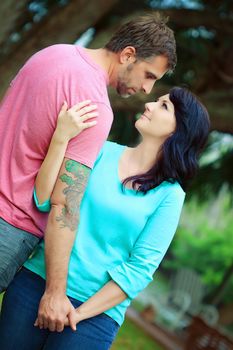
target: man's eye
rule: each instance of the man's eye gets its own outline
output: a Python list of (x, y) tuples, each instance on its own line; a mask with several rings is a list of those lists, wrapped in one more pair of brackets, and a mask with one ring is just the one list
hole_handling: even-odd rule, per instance
[(147, 80), (148, 79), (156, 80), (155, 76), (150, 74), (151, 73), (147, 73), (146, 76)]

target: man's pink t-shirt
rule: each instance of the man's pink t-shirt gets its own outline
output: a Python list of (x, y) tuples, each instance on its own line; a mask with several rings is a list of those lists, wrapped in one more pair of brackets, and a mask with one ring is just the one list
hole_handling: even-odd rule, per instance
[(92, 168), (98, 153), (109, 133), (113, 118), (113, 114), (109, 101), (107, 92), (108, 76), (99, 65), (92, 61), (84, 49), (73, 45), (60, 44), (49, 47), (38, 52), (29, 59), (13, 80), (0, 106), (0, 148), (1, 152), (0, 161), (0, 217), (16, 227), (29, 232), (39, 237), (43, 236), (47, 220), (47, 214), (39, 212), (35, 207), (32, 199), (35, 180), (38, 171), (45, 156), (56, 125), (57, 116), (64, 101), (70, 106), (87, 99), (98, 105), (99, 116), (97, 125), (92, 128), (86, 130), (70, 141), (65, 156)]

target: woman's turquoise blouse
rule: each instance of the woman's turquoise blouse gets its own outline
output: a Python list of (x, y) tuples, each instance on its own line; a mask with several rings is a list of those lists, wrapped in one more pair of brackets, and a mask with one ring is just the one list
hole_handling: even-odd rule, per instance
[[(124, 319), (125, 312), (132, 299), (152, 281), (153, 276), (169, 246), (177, 227), (185, 195), (179, 184), (164, 182), (156, 188), (149, 191), (146, 195), (127, 188), (123, 191), (118, 174), (118, 162), (125, 147), (112, 142), (106, 142), (103, 147), (96, 161), (87, 186), (81, 205), (81, 217), (75, 242), (72, 251), (70, 259), (67, 283), (67, 295), (84, 302), (88, 299), (112, 279), (117, 283), (128, 296), (123, 302), (105, 312), (121, 326)], [(25, 267), (45, 278), (44, 243), (41, 242), (31, 258), (25, 263)], [(41, 206), (43, 210), (49, 210), (49, 201)], [(35, 200), (39, 210), (40, 206), (35, 196)]]

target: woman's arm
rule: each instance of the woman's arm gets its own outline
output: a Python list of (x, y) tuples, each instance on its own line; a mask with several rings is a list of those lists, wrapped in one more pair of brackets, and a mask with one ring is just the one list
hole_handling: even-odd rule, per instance
[(171, 190), (166, 198), (148, 221), (136, 242), (128, 260), (113, 268), (107, 271), (111, 278), (111, 280), (89, 299), (80, 306), (76, 310), (72, 310), (68, 316), (71, 328), (75, 330), (75, 324), (82, 320), (99, 314), (119, 304), (127, 298), (132, 299), (152, 281), (154, 272), (158, 267), (166, 252), (170, 244), (176, 230), (178, 223), (185, 195), (181, 188), (173, 191)]
[(73, 330), (76, 330), (76, 324), (85, 319), (98, 315), (111, 308), (121, 303), (128, 297), (126, 293), (112, 280), (111, 280), (95, 294), (89, 299), (76, 309), (68, 315), (69, 323), (67, 321), (66, 325), (70, 325)]
[(96, 121), (85, 122), (89, 119), (97, 117), (98, 113), (95, 111), (98, 106), (91, 104), (90, 100), (87, 100), (75, 105), (69, 109), (67, 109), (67, 104), (65, 101), (58, 116), (57, 126), (51, 140), (47, 154), (39, 170), (35, 183), (35, 190), (37, 199), (39, 204), (43, 203), (49, 199), (52, 193), (62, 163), (65, 155), (65, 153), (69, 140), (76, 136), (85, 129), (95, 125)]

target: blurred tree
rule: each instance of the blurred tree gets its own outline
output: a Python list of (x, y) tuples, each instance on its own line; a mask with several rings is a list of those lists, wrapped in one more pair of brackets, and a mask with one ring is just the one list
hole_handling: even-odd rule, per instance
[[(184, 84), (200, 96), (202, 100), (207, 106), (211, 116), (212, 125), (212, 129), (225, 132), (233, 133), (233, 120), (232, 116), (233, 104), (233, 71), (231, 62), (233, 58), (233, 46), (232, 42), (233, 30), (233, 19), (232, 17), (233, 5), (232, 1), (227, 0), (223, 1), (165, 1), (134, 1), (127, 3), (128, 14), (123, 6), (115, 6), (113, 10), (114, 15), (109, 15), (105, 17), (100, 26), (96, 28), (96, 34), (90, 47), (97, 47), (104, 44), (120, 23), (121, 23), (141, 12), (147, 3), (147, 9), (159, 10), (170, 17), (169, 25), (175, 30), (177, 42), (178, 63), (176, 69), (175, 74), (167, 77), (157, 84), (154, 93), (157, 95), (166, 92), (171, 86)], [(151, 98), (141, 97), (130, 98), (126, 101), (117, 97), (115, 93), (112, 93), (112, 98), (114, 109), (126, 113), (129, 117), (140, 110), (143, 102)]]
[(201, 159), (201, 166), (198, 172), (198, 176), (194, 180), (191, 185), (190, 191), (188, 192), (187, 199), (191, 197), (197, 197), (198, 200), (204, 201), (208, 199), (216, 197), (216, 195), (220, 193), (223, 188), (228, 191), (230, 195), (231, 201), (229, 201), (229, 207), (232, 207), (233, 201), (233, 167), (230, 165), (233, 164), (233, 137), (228, 135), (224, 135), (224, 136), (219, 133), (213, 132), (209, 138), (209, 142), (204, 154)]
[[(192, 1), (154, 0), (133, 0), (126, 2), (122, 0), (91, 0), (87, 2), (83, 0), (52, 0), (24, 1), (8, 0), (0, 4), (1, 21), (0, 30), (0, 77), (1, 81), (0, 88), (0, 96), (4, 93), (9, 82), (26, 59), (36, 51), (51, 44), (62, 42), (73, 43), (88, 27), (94, 27), (96, 31), (91, 47), (100, 47), (117, 27), (121, 23), (145, 10), (149, 11), (158, 10), (169, 16), (170, 20), (169, 24), (175, 31), (177, 40), (178, 64), (175, 74), (164, 79), (157, 87), (154, 93), (159, 94), (164, 92), (174, 85), (185, 84), (200, 96), (210, 112), (213, 129), (225, 132), (233, 133), (233, 117), (232, 112), (233, 102), (233, 70), (232, 66), (233, 54), (232, 38), (233, 34), (233, 4), (231, 0)], [(126, 115), (130, 121), (135, 113), (141, 110), (143, 102), (149, 99), (145, 97), (136, 97), (127, 101), (119, 98), (113, 92), (112, 101), (114, 110)]]
[(0, 12), (3, 19), (10, 14), (10, 23), (4, 21), (0, 25), (0, 95), (3, 95), (10, 81), (28, 58), (37, 51), (47, 46), (58, 43), (72, 43), (84, 32), (90, 27), (95, 25), (112, 7), (118, 0), (89, 0), (88, 2), (84, 0), (59, 0), (53, 0), (23, 1), (21, 6), (17, 0), (11, 0), (6, 2), (0, 2)]

